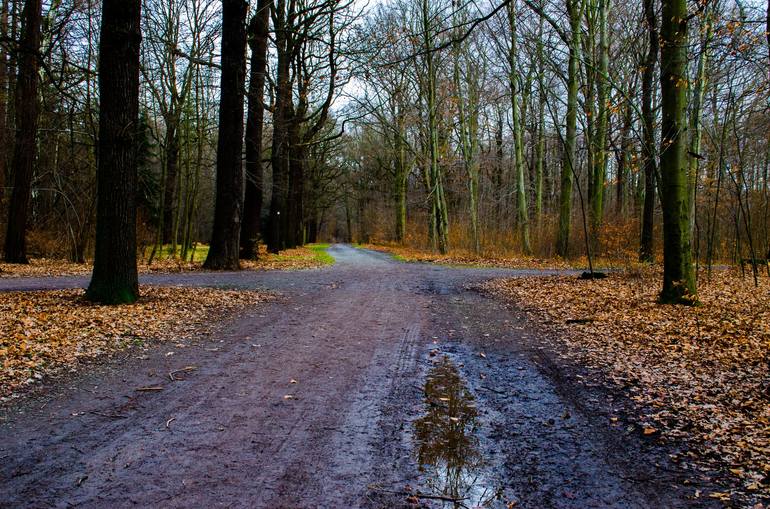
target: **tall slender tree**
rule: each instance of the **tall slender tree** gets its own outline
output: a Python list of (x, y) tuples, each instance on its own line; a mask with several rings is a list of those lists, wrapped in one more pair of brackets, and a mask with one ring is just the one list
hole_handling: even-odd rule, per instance
[(508, 21), (511, 39), (508, 53), (509, 73), (509, 85), (512, 105), (511, 118), (514, 146), (514, 171), (516, 182), (517, 220), (522, 250), (526, 254), (531, 254), (531, 249), (529, 231), (529, 218), (525, 180), (525, 168), (523, 134), (525, 120), (525, 108), (521, 106), (525, 99), (521, 98), (522, 81), (519, 71), (517, 31), (517, 0), (511, 0), (508, 5)]
[(658, 58), (659, 40), (657, 25), (657, 20), (654, 7), (654, 0), (644, 0), (644, 16), (647, 27), (648, 43), (647, 53), (642, 74), (642, 153), (644, 164), (644, 200), (642, 216), (642, 225), (639, 257), (641, 262), (652, 262), (654, 258), (654, 238), (653, 233), (657, 170), (655, 140), (654, 113), (653, 109), (654, 83), (655, 70)]
[(563, 160), (561, 171), (561, 185), (559, 211), (559, 223), (556, 247), (557, 253), (563, 257), (568, 254), (571, 223), (573, 172), (575, 173), (577, 140), (577, 119), (579, 80), (579, 66), (581, 39), (581, 22), (584, 0), (567, 0), (567, 10), (569, 15), (570, 25), (569, 57), (568, 66), (567, 91), (566, 132), (565, 138)]
[(246, 130), (246, 168), (244, 214), (241, 232), (240, 258), (245, 259), (255, 258), (258, 253), (257, 239), (260, 233), (260, 218), (263, 200), (262, 189), (263, 180), (262, 153), (262, 142), (264, 118), (264, 90), (267, 66), (267, 45), (269, 25), (270, 5), (269, 0), (258, 0), (257, 9), (249, 25), (249, 44), (251, 51), (251, 63), (248, 102), (248, 112)]
[(243, 184), (244, 180), (242, 160), (244, 128), (243, 124), (247, 35), (246, 28), (246, 18), (249, 5), (243, 0), (223, 0), (222, 15), (221, 89), (217, 157), (216, 198), (213, 231), (210, 249), (203, 267), (213, 270), (239, 270), (240, 231), (243, 210)]
[(98, 195), (95, 252), (93, 275), (86, 293), (87, 299), (106, 304), (132, 303), (139, 297), (136, 251), (136, 200), (139, 135), (139, 79), (141, 35), (140, 21), (141, 13), (141, 0), (103, 0), (100, 42), (99, 73), (100, 102), (97, 183)]
[(663, 212), (664, 240), (664, 273), (663, 288), (660, 294), (660, 301), (664, 303), (693, 303), (696, 299), (696, 290), (690, 242), (689, 208), (687, 186), (687, 176), (688, 164), (686, 150), (688, 141), (686, 116), (687, 100), (687, 50), (688, 16), (686, 0), (663, 0), (661, 35), (661, 92), (662, 108), (660, 164), (661, 184), (661, 201)]
[(9, 207), (5, 246), (5, 261), (11, 263), (27, 263), (26, 235), (34, 167), (37, 150), (37, 132), (39, 108), (38, 96), (39, 80), (39, 66), (41, 38), (42, 0), (27, 0), (24, 5), (22, 16), (23, 20), (21, 39), (19, 45), (18, 71), (15, 97), (16, 135), (12, 161), (13, 187)]

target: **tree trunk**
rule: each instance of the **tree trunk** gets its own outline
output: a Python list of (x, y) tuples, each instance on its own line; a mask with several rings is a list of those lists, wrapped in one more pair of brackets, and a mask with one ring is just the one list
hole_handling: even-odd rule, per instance
[(428, 145), (430, 185), (430, 190), (436, 235), (435, 240), (438, 251), (442, 254), (448, 253), (448, 215), (446, 211), (446, 202), (443, 187), (443, 174), (439, 161), (439, 140), (437, 82), (437, 72), (434, 60), (434, 52), (432, 38), (432, 31), (428, 0), (422, 0), (422, 11), (423, 47), (426, 53), (425, 60), (427, 82), (425, 91), (428, 122)]
[(690, 243), (689, 220), (689, 208), (687, 192), (687, 137), (686, 132), (687, 84), (687, 0), (664, 0), (661, 29), (661, 92), (662, 106), (660, 171), (661, 177), (661, 198), (664, 228), (664, 279), (659, 301), (666, 303), (694, 303), (697, 298)]
[(601, 225), (604, 211), (604, 187), (607, 169), (607, 155), (608, 107), (608, 90), (607, 75), (609, 71), (609, 53), (608, 12), (610, 8), (610, 0), (599, 0), (598, 4), (599, 14), (599, 71), (595, 73), (597, 97), (597, 120), (594, 140), (593, 185), (591, 202), (592, 234), (594, 244), (598, 249)]
[[(4, 46), (0, 45), (0, 209), (3, 205), (3, 200), (5, 193), (7, 170), (8, 125), (7, 118), (7, 104), (9, 95), (8, 80), (8, 56)], [(8, 38), (8, 0), (3, 0), (0, 9), (0, 38), (4, 39)]]
[(621, 130), (620, 152), (617, 159), (618, 169), (618, 178), (616, 192), (616, 207), (615, 214), (617, 218), (624, 218), (627, 209), (626, 204), (628, 180), (629, 180), (629, 167), (632, 145), (633, 109), (631, 104), (626, 104), (624, 108), (623, 122)]
[[(478, 217), (479, 207), (479, 163), (477, 159), (478, 143), (478, 89), (477, 76), (469, 65), (464, 81), (461, 77), (460, 67), (462, 54), (466, 51), (462, 48), (458, 32), (453, 47), (453, 81), (457, 110), (460, 144), (460, 150), (462, 154), (464, 167), (468, 178), (469, 204), (469, 212), (471, 224), (471, 233), (474, 252), (479, 253), (481, 248)], [(453, 1), (455, 13), (459, 12), (461, 8), (458, 1)], [(460, 27), (460, 19), (456, 16), (454, 20), (455, 26)], [(464, 95), (463, 86), (463, 80), (466, 85)]]
[(42, 0), (27, 0), (24, 5), (23, 15), (23, 26), (19, 48), (19, 64), (15, 98), (16, 136), (12, 162), (13, 188), (9, 207), (5, 246), (5, 260), (9, 263), (27, 263), (26, 242), (26, 233), (31, 195), (31, 188), (35, 164), (38, 117), (39, 56), (41, 35)]
[(263, 201), (262, 188), (263, 183), (262, 150), (262, 142), (264, 119), (264, 87), (266, 78), (267, 58), (267, 45), (270, 4), (269, 0), (260, 0), (257, 5), (257, 11), (251, 21), (249, 28), (249, 44), (252, 52), (249, 88), (248, 113), (246, 129), (246, 175), (243, 225), (241, 231), (241, 259), (255, 259), (258, 255), (258, 240), (260, 233), (261, 210)]
[(287, 198), (289, 179), (288, 136), (288, 121), (292, 104), (290, 73), (291, 57), (288, 48), (290, 34), (286, 26), (285, 0), (278, 0), (275, 10), (275, 45), (277, 56), (275, 91), (275, 101), (273, 113), (273, 131), (271, 161), (272, 171), (272, 182), (270, 211), (268, 225), (267, 245), (270, 252), (277, 253), (282, 249), (287, 239), (282, 235), (284, 219), (287, 214)]
[[(167, 122), (165, 157), (166, 168), (165, 177), (163, 207), (163, 219), (162, 244), (171, 244), (174, 236), (174, 218), (175, 206), (174, 199), (176, 194), (179, 169), (180, 146), (178, 128), (176, 117), (172, 112), (169, 119), (174, 119), (170, 122)], [(176, 256), (172, 251), (171, 256)]]
[(540, 16), (538, 22), (536, 57), (538, 80), (538, 91), (539, 101), (537, 125), (537, 135), (535, 151), (535, 222), (538, 229), (542, 226), (543, 204), (544, 174), (545, 144), (545, 103), (547, 99), (544, 78), (545, 71), (544, 54), (543, 31), (544, 19)]
[(137, 251), (136, 228), (137, 147), (139, 143), (139, 71), (141, 36), (141, 0), (103, 0), (100, 43), (99, 80), (100, 103), (97, 181), (98, 195), (94, 266), (93, 273), (86, 295), (89, 300), (106, 304), (132, 303), (138, 298)]
[(287, 248), (294, 248), (304, 243), (303, 221), (304, 211), (304, 185), (306, 150), (300, 143), (300, 119), (297, 115), (293, 115), (288, 129), (289, 165), (289, 190), (287, 208), (287, 213), (285, 217), (284, 234)]
[(525, 120), (523, 116), (519, 98), (520, 80), (518, 74), (518, 67), (516, 19), (516, 0), (512, 0), (508, 5), (508, 19), (511, 38), (508, 57), (509, 63), (509, 84), (512, 107), (512, 124), (514, 147), (514, 168), (516, 179), (517, 211), (517, 220), (522, 252), (527, 255), (531, 254), (529, 231), (529, 219), (526, 188), (525, 190), (524, 159), (523, 124)]
[(216, 199), (212, 240), (210, 248), (204, 267), (213, 270), (239, 270), (239, 256), (240, 234), (243, 200), (243, 173), (242, 160), (244, 127), (243, 123), (246, 55), (246, 20), (248, 5), (244, 0), (224, 0), (222, 11), (222, 57), (220, 113), (217, 158)]
[(657, 22), (654, 10), (654, 0), (644, 0), (644, 9), (648, 35), (648, 51), (642, 75), (642, 125), (643, 129), (642, 142), (642, 154), (644, 162), (644, 200), (642, 216), (642, 226), (639, 257), (640, 261), (650, 263), (654, 262), (654, 239), (653, 235), (656, 186), (655, 180), (657, 172), (654, 124), (653, 99), (654, 90), (653, 86), (655, 67), (657, 62), (659, 42), (657, 28)]
[(397, 119), (397, 131), (394, 135), (395, 159), (395, 195), (396, 217), (396, 228), (395, 235), (397, 243), (404, 243), (406, 236), (407, 206), (407, 181), (409, 173), (406, 162), (406, 149), (403, 137), (405, 134), (403, 124), (403, 115), (399, 112)]
[(577, 116), (579, 79), (578, 66), (580, 57), (581, 31), (581, 23), (582, 10), (578, 0), (567, 0), (567, 5), (570, 18), (571, 40), (569, 49), (568, 80), (567, 86), (568, 90), (566, 121), (566, 131), (563, 162), (561, 170), (561, 181), (559, 223), (556, 251), (560, 256), (564, 257), (568, 255), (570, 233), (573, 178), (574, 166), (576, 162), (577, 127)]
[(702, 107), (708, 79), (706, 73), (707, 69), (709, 48), (713, 34), (713, 23), (710, 6), (706, 6), (707, 11), (703, 17), (703, 21), (706, 25), (705, 30), (701, 30), (700, 45), (700, 53), (698, 57), (698, 63), (695, 80), (695, 86), (692, 92), (692, 98), (689, 119), (689, 128), (690, 142), (688, 152), (688, 200), (690, 223), (690, 233), (692, 237), (695, 233), (696, 203), (697, 186), (700, 169), (700, 155), (702, 140)]

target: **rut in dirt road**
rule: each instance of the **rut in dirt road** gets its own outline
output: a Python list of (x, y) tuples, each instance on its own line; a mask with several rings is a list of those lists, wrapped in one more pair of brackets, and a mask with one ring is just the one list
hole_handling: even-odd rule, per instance
[[(338, 262), (331, 268), (303, 272), (155, 275), (144, 278), (150, 284), (219, 286), (274, 289), (286, 298), (254, 309), (224, 324), (217, 335), (178, 346), (159, 345), (144, 359), (128, 357), (4, 409), (0, 431), (0, 507), (416, 507), (653, 507), (700, 507), (670, 486), (680, 480), (662, 454), (618, 435), (592, 416), (565, 378), (548, 363), (548, 353), (537, 347), (537, 337), (516, 314), (466, 287), (491, 277), (534, 274), (507, 270), (469, 270), (399, 263), (382, 254), (336, 245), (329, 250)], [(84, 285), (83, 278), (0, 281), (0, 290)], [(186, 366), (196, 367), (173, 382), (167, 373)], [(136, 387), (159, 386), (163, 390), (136, 392)]]

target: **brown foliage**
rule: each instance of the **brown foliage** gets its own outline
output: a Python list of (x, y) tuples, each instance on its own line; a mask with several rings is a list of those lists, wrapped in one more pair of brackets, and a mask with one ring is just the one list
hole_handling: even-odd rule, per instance
[(710, 281), (701, 281), (698, 307), (656, 305), (660, 276), (655, 270), (611, 275), (607, 280), (579, 281), (572, 277), (552, 277), (500, 280), (486, 284), (486, 290), (523, 309), (547, 329), (557, 333), (551, 335), (564, 357), (602, 373), (612, 385), (625, 391), (640, 411), (637, 418), (640, 428), (690, 446), (672, 460), (693, 464), (704, 470), (718, 469), (731, 476), (731, 492), (712, 494), (725, 501), (734, 496), (743, 501), (759, 495), (770, 496), (770, 390), (768, 368), (770, 354), (770, 278), (762, 278), (760, 288), (732, 272), (717, 272)]
[(264, 293), (204, 288), (170, 288), (142, 287), (140, 301), (133, 305), (107, 306), (94, 305), (84, 300), (82, 290), (67, 290), (5, 293), (0, 303), (0, 330), (4, 331), (0, 339), (0, 398), (7, 397), (17, 390), (50, 374), (54, 374), (75, 366), (81, 361), (112, 353), (131, 345), (142, 345), (149, 341), (178, 340), (205, 332), (210, 328), (210, 319), (269, 300), (270, 296)]

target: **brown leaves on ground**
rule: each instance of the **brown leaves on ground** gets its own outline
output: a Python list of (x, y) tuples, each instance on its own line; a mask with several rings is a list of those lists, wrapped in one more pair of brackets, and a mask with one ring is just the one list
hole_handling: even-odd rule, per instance
[(642, 411), (638, 424), (643, 434), (682, 441), (690, 448), (673, 460), (693, 464), (703, 469), (717, 469), (732, 476), (733, 493), (744, 500), (770, 496), (770, 278), (761, 278), (759, 288), (755, 288), (752, 280), (728, 271), (716, 272), (710, 281), (701, 280), (699, 291), (700, 307), (658, 305), (656, 301), (661, 279), (660, 273), (648, 272), (613, 274), (609, 279), (584, 281), (571, 277), (548, 277), (500, 280), (486, 283), (486, 289), (525, 310), (552, 331), (565, 356), (605, 375), (618, 387), (626, 391)]
[[(422, 263), (430, 263), (453, 266), (483, 268), (498, 268), (543, 270), (548, 269), (560, 270), (583, 269), (588, 266), (588, 259), (584, 256), (567, 259), (558, 257), (540, 258), (518, 254), (503, 250), (487, 249), (478, 254), (466, 249), (453, 249), (446, 255), (431, 251), (395, 244), (363, 244), (358, 247), (390, 254), (400, 261)], [(602, 258), (593, 260), (594, 267), (613, 268), (632, 268), (637, 269), (641, 266), (624, 254), (611, 258)]]
[(89, 264), (80, 264), (64, 260), (40, 258), (30, 259), (28, 264), (16, 264), (0, 263), (0, 277), (40, 277), (63, 276), (86, 275), (91, 274), (92, 266)]
[(546, 259), (522, 256), (515, 256), (510, 254), (494, 252), (487, 252), (480, 254), (476, 254), (471, 251), (459, 249), (451, 251), (445, 255), (430, 251), (392, 244), (361, 244), (361, 248), (388, 253), (401, 261), (486, 268), (545, 269), (549, 268), (560, 269), (571, 269), (571, 264), (561, 259), (552, 258)]
[[(265, 270), (296, 270), (318, 268), (328, 264), (328, 260), (319, 255), (319, 251), (306, 247), (286, 250), (276, 254), (266, 252), (264, 246), (260, 246), (261, 250), (258, 260), (241, 260), (241, 266), (242, 270), (260, 271)], [(0, 277), (44, 277), (90, 275), (92, 271), (92, 263), (79, 264), (63, 260), (41, 259), (30, 259), (29, 264), (14, 264), (0, 263)], [(152, 265), (143, 260), (139, 260), (138, 269), (140, 273), (168, 273), (198, 271), (203, 271), (203, 260), (199, 257), (194, 261), (183, 261), (176, 257), (154, 258)]]
[(68, 290), (3, 293), (0, 306), (0, 398), (7, 397), (18, 389), (43, 377), (74, 366), (80, 361), (94, 358), (133, 345), (141, 345), (148, 341), (179, 340), (209, 331), (211, 319), (271, 299), (269, 294), (255, 292), (202, 288), (171, 288), (141, 287), (141, 300), (134, 305), (102, 306), (84, 301), (82, 290)]

